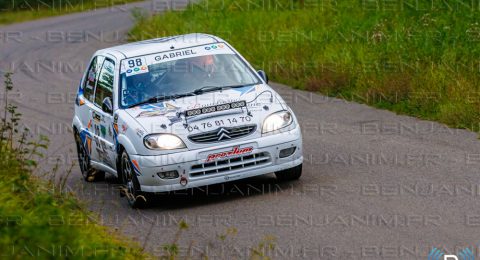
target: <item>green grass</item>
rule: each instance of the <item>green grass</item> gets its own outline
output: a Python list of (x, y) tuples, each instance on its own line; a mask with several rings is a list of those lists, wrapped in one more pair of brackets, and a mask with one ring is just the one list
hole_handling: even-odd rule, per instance
[[(64, 258), (75, 259), (81, 258), (102, 259), (143, 259), (149, 257), (137, 243), (99, 224), (99, 217), (86, 209), (85, 205), (75, 198), (74, 194), (63, 192), (65, 188), (65, 181), (70, 172), (63, 172), (60, 179), (56, 174), (58, 167), (56, 167), (46, 175), (40, 173), (37, 161), (42, 158), (48, 142), (44, 136), (38, 142), (29, 140), (29, 131), (19, 129), (20, 115), (16, 110), (17, 108), (6, 99), (2, 100), (0, 130), (0, 259), (23, 259), (27, 258), (50, 259)], [(2, 95), (6, 97), (13, 88), (10, 74), (6, 74), (5, 89)]]
[(56, 192), (52, 192), (52, 186), (42, 180), (32, 177), (26, 168), (24, 162), (16, 159), (17, 154), (2, 143), (0, 149), (1, 154), (0, 171), (0, 224), (0, 255), (8, 259), (22, 259), (26, 257), (33, 257), (42, 259), (65, 258), (88, 258), (103, 259), (118, 258), (122, 259), (145, 258), (146, 256), (137, 244), (106, 228), (96, 224), (97, 217), (92, 213), (88, 212), (85, 208), (73, 195)]
[[(395, 5), (383, 5), (388, 1), (364, 1), (358, 0), (326, 1), (298, 1), (278, 0), (274, 1), (258, 0), (204, 0), (191, 6), (184, 11), (173, 11), (150, 18), (139, 18), (130, 35), (130, 40), (135, 40), (194, 32), (203, 32), (217, 35), (227, 40), (249, 60), (255, 67), (264, 69), (272, 80), (290, 85), (296, 88), (308, 90), (359, 102), (409, 115), (441, 122), (453, 127), (480, 131), (480, 44), (480, 9), (467, 0), (445, 1), (436, 0), (432, 1), (389, 1)], [(376, 7), (369, 4), (374, 2), (382, 3)]]
[[(86, 11), (126, 4), (131, 2), (142, 1), (140, 0), (81, 0), (59, 1), (52, 0), (40, 1), (36, 0), (31, 2), (27, 6), (26, 1), (17, 1), (15, 2), (23, 5), (13, 8), (7, 4), (2, 8), (0, 8), (0, 25), (4, 25), (28, 21), (43, 18), (68, 14), (71, 13)], [(9, 3), (12, 1), (0, 0), (0, 7), (2, 7), (2, 2)]]

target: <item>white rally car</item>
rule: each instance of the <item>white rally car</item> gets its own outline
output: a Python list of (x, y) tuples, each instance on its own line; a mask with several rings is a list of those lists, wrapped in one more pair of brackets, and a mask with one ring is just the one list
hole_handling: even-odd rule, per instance
[(228, 43), (217, 37), (204, 34), (190, 34), (156, 39), (127, 44), (97, 51), (93, 56), (78, 89), (73, 126), (81, 171), (86, 181), (92, 181), (108, 172), (116, 176), (124, 186), (130, 206), (137, 207), (144, 205), (148, 194), (159, 192), (165, 192), (225, 182), (274, 172), (279, 180), (297, 180), (301, 175), (303, 158), (301, 131), (295, 116), (279, 94), (267, 85), (268, 81), (264, 71), (256, 72), (246, 60)]

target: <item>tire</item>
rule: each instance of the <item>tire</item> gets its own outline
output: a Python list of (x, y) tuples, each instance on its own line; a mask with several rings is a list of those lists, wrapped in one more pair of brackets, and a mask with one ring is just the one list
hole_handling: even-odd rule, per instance
[(105, 173), (101, 171), (96, 170), (91, 167), (90, 161), (90, 157), (89, 157), (85, 148), (77, 131), (75, 131), (75, 139), (77, 150), (78, 161), (82, 176), (84, 180), (88, 182), (92, 182), (96, 180), (103, 180), (105, 176)]
[(126, 151), (123, 151), (121, 156), (120, 163), (120, 167), (119, 178), (123, 186), (121, 190), (121, 195), (126, 197), (129, 205), (133, 208), (145, 208), (148, 204), (147, 194), (141, 191), (140, 185), (137, 176), (135, 172), (131, 161)]
[(297, 180), (301, 177), (302, 171), (302, 164), (298, 165), (298, 166), (284, 170), (276, 172), (275, 173), (277, 180), (282, 181), (290, 181)]

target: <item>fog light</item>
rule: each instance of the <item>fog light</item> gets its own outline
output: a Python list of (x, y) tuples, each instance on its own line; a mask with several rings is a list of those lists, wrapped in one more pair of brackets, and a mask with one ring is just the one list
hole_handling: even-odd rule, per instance
[(179, 177), (179, 175), (177, 171), (175, 169), (174, 171), (170, 171), (162, 172), (157, 173), (158, 176), (163, 179), (174, 179)]
[(295, 152), (296, 148), (297, 147), (289, 147), (291, 148), (287, 148), (280, 151), (279, 156), (280, 158), (284, 158), (289, 156), (293, 154)]

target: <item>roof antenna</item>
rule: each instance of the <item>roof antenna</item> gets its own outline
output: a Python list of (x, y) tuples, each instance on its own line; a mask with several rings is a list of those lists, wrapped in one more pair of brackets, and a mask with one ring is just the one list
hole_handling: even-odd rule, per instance
[(175, 47), (173, 45), (169, 48), (171, 49), (174, 49)]

